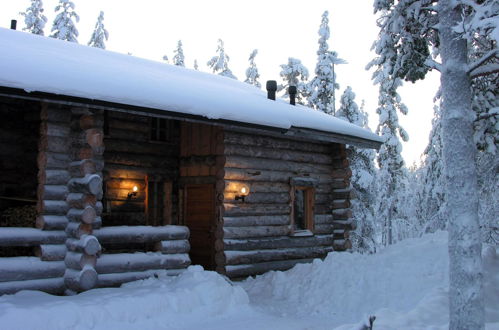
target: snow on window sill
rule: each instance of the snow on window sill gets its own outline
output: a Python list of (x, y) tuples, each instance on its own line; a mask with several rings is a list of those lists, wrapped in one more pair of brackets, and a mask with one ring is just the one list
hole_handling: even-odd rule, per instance
[(303, 237), (314, 236), (314, 234), (309, 230), (296, 230), (290, 234), (290, 236), (295, 237)]

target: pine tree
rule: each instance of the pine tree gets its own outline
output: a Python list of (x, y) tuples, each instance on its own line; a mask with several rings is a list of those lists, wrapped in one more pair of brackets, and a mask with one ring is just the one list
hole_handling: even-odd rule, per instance
[(336, 81), (336, 76), (334, 68), (335, 64), (340, 64), (347, 63), (343, 60), (338, 58), (337, 53), (329, 50), (328, 40), (330, 36), (329, 22), (328, 15), (328, 11), (325, 11), (322, 16), (321, 24), (319, 30), (319, 48), (317, 52), (318, 58), (315, 70), (315, 75), (308, 87), (310, 96), (309, 97), (309, 106), (326, 113), (334, 115), (335, 111), (335, 90), (340, 88), (338, 83)]
[(285, 90), (283, 97), (288, 97), (288, 86), (296, 86), (297, 90), (296, 103), (304, 105), (308, 97), (307, 82), (309, 76), (308, 69), (303, 65), (299, 59), (292, 58), (290, 57), (287, 64), (280, 65), (281, 69), (280, 75), (283, 80), (283, 84), (278, 87), (278, 91)]
[(177, 48), (174, 51), (174, 55), (172, 60), (174, 65), (185, 67), (185, 58), (183, 53), (182, 44), (181, 40), (179, 40), (177, 44)]
[(97, 24), (96, 22), (95, 28), (92, 34), (91, 39), (88, 44), (89, 46), (98, 48), (105, 49), (105, 40), (107, 41), (109, 37), (109, 33), (108, 32), (105, 28), (103, 23), (104, 17), (104, 13), (105, 12), (101, 11), (98, 17)]
[(259, 88), (261, 88), (261, 84), (258, 80), (260, 76), (254, 60), (258, 52), (257, 48), (251, 52), (249, 59), (250, 64), (246, 71), (246, 78), (245, 82), (249, 84), (253, 85)]
[(397, 88), (401, 85), (400, 79), (396, 78), (385, 77), (385, 72), (378, 70), (374, 73), (375, 79), (379, 84), (379, 92), (378, 107), (376, 111), (379, 116), (379, 122), (376, 133), (384, 138), (384, 143), (381, 147), (378, 154), (379, 178), (378, 194), (379, 198), (378, 214), (378, 218), (384, 220), (383, 239), (383, 244), (392, 244), (396, 235), (399, 239), (406, 236), (400, 229), (404, 227), (406, 219), (402, 216), (400, 204), (401, 200), (399, 195), (404, 188), (404, 162), (401, 155), (402, 147), (399, 138), (404, 141), (408, 141), (408, 135), (398, 122), (398, 113), (407, 114), (407, 108), (401, 101), (400, 97), (397, 92)]
[(27, 8), (24, 13), (20, 13), (24, 18), (26, 26), (23, 30), (33, 34), (44, 35), (44, 31), (43, 30), (47, 21), (46, 15), (43, 15), (43, 4), (42, 0), (31, 0), (31, 6)]
[(56, 17), (53, 24), (51, 31), (52, 32), (51, 37), (58, 39), (64, 40), (77, 43), (77, 38), (79, 34), (74, 22), (73, 17), (76, 22), (79, 22), (79, 17), (74, 10), (75, 6), (73, 2), (69, 0), (59, 0), (59, 4), (55, 8), (55, 13), (59, 12)]
[[(474, 128), (472, 105), (472, 80), (497, 73), (499, 69), (497, 45), (499, 41), (499, 7), (496, 0), (471, 1), (467, 0), (400, 0), (396, 1), (374, 0), (375, 12), (382, 13), (378, 23), (381, 30), (375, 49), (378, 56), (376, 63), (382, 70), (397, 78), (414, 81), (424, 78), (429, 70), (434, 69), (441, 72), (442, 108), (442, 134), (443, 156), (446, 179), (445, 191), (449, 223), (449, 308), (450, 320), (449, 329), (484, 329), (484, 314), (482, 275), (480, 224), (478, 213), (478, 195), (477, 170), (475, 165), (476, 145), (473, 140)], [(469, 54), (470, 48), (478, 38), (490, 38), (493, 42), (491, 50), (476, 58), (470, 58)]]
[(237, 79), (229, 68), (228, 63), (230, 59), (228, 55), (225, 54), (224, 45), (223, 41), (220, 39), (218, 40), (217, 55), (211, 58), (206, 64), (212, 69), (213, 73), (234, 79)]
[[(376, 199), (376, 170), (374, 164), (375, 152), (371, 149), (364, 149), (348, 146), (347, 151), (349, 161), (352, 172), (351, 182), (357, 198), (352, 201), (353, 218), (357, 224), (357, 229), (351, 235), (354, 250), (361, 252), (375, 252), (377, 244), (377, 230), (375, 220), (375, 211), (374, 207)], [(355, 101), (355, 95), (349, 85), (341, 97), (340, 102), (340, 107), (336, 115), (337, 117), (364, 128), (369, 129), (368, 124), (368, 114), (358, 107)]]

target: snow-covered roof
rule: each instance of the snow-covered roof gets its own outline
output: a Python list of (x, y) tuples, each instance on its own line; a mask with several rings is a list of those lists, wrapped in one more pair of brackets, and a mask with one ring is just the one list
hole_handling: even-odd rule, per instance
[(282, 129), (305, 128), (339, 134), (379, 142), (383, 141), (380, 137), (366, 130), (334, 117), (303, 106), (292, 106), (283, 100), (272, 101), (267, 99), (265, 92), (251, 85), (228, 78), (122, 54), (41, 36), (0, 28), (0, 86), (25, 90), (27, 92), (40, 92), (110, 102), (204, 117), (210, 119), (220, 119), (266, 126)]

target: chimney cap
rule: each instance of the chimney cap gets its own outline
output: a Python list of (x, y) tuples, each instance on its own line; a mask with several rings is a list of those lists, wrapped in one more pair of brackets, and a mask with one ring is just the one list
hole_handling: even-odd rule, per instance
[(12, 30), (16, 30), (17, 26), (17, 20), (13, 20), (15, 19), (11, 20), (11, 24), (10, 27)]
[(277, 82), (274, 80), (268, 80), (266, 83), (266, 87), (267, 91), (277, 91)]
[(288, 88), (288, 92), (289, 94), (293, 94), (296, 95), (297, 93), (297, 87), (295, 86), (289, 86)]

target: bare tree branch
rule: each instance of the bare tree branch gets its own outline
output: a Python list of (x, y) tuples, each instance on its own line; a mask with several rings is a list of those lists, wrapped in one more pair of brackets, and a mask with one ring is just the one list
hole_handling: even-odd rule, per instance
[(477, 68), (470, 73), (470, 78), (473, 79), (477, 77), (490, 75), (494, 73), (498, 73), (499, 71), (499, 63), (493, 63), (491, 64), (484, 65), (482, 66)]
[(439, 63), (434, 60), (429, 58), (425, 60), (425, 65), (426, 65), (432, 69), (434, 69), (440, 72), (442, 72), (442, 67), (441, 63)]

